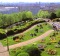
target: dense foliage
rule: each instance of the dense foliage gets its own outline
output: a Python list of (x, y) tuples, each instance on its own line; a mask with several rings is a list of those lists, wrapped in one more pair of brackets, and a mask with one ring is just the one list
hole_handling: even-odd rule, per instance
[(55, 12), (58, 18), (60, 18), (60, 10), (58, 10)]
[(33, 19), (33, 15), (32, 12), (28, 11), (24, 11), (22, 12), (10, 14), (0, 14), (0, 27), (2, 27), (13, 24), (14, 23), (20, 21), (32, 20)]
[(29, 56), (41, 56), (41, 51), (36, 47), (29, 47), (31, 48), (27, 48), (27, 52), (29, 53)]
[(46, 11), (39, 10), (37, 14), (38, 17), (41, 18), (48, 18), (49, 17), (49, 13), (50, 12)]
[(49, 17), (52, 21), (54, 19), (57, 18), (56, 14), (52, 12)]
[(53, 19), (57, 17), (60, 17), (60, 10), (56, 10), (56, 12), (51, 12), (40, 10), (39, 10), (37, 14), (33, 15), (34, 14), (30, 11), (25, 11), (17, 13), (7, 14), (0, 14), (0, 27), (5, 27), (14, 23), (19, 22), (25, 21), (29, 20), (30, 21), (37, 18), (48, 18)]
[(24, 47), (14, 49), (9, 51), (11, 51), (10, 55), (11, 53), (11, 56), (41, 56), (41, 52), (42, 53), (38, 48), (38, 47), (33, 45), (29, 45)]

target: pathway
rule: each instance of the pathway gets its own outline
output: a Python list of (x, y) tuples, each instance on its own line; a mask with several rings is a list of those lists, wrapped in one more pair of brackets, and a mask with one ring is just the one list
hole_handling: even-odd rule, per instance
[(0, 56), (9, 56), (9, 54), (7, 50), (7, 49), (4, 48), (0, 42)]
[[(25, 46), (29, 44), (33, 43), (40, 40), (41, 39), (45, 38), (46, 37), (52, 32), (55, 30), (50, 30), (41, 35), (37, 37), (30, 40), (29, 40), (22, 42), (21, 42), (17, 44), (11, 45), (10, 44), (9, 49), (13, 49), (19, 47)], [(6, 46), (5, 48), (7, 48)]]

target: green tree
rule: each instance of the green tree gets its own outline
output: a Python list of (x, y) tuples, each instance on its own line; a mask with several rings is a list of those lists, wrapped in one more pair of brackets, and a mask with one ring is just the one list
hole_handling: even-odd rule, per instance
[(1, 17), (1, 23), (3, 27), (6, 25), (7, 25), (6, 18), (6, 14), (2, 14)]
[(51, 12), (53, 13), (51, 13), (49, 18), (52, 20), (56, 18), (57, 17), (55, 13)]
[(55, 12), (57, 17), (60, 18), (60, 10), (58, 10)]
[(22, 12), (19, 12), (18, 15), (19, 21), (22, 21)]
[(8, 15), (7, 17), (7, 21), (8, 25), (10, 25), (14, 23), (14, 20), (12, 15)]
[(0, 27), (3, 26), (3, 22), (1, 18), (0, 19)]
[(26, 21), (27, 19), (26, 15), (26, 11), (23, 11), (22, 14), (22, 21)]
[(49, 16), (49, 15), (48, 11), (45, 11), (39, 10), (37, 14), (38, 17), (41, 18), (48, 18)]
[(28, 20), (32, 20), (33, 16), (32, 12), (31, 11), (27, 11), (26, 14), (26, 16)]

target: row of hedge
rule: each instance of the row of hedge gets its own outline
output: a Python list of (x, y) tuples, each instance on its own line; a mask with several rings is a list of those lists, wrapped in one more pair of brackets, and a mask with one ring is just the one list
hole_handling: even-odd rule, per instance
[(0, 33), (0, 39), (2, 39), (6, 38), (6, 34), (7, 34), (7, 36), (13, 35), (19, 33), (20, 33), (28, 29), (34, 25), (40, 23), (44, 22), (46, 21), (42, 21), (36, 20), (38, 21), (33, 21), (29, 22), (25, 25), (23, 27), (12, 29), (8, 30), (8, 32), (7, 33)]
[(8, 36), (12, 35), (23, 32), (24, 31), (28, 29), (34, 25), (39, 23), (46, 22), (44, 21), (30, 21), (32, 22), (28, 22), (25, 26), (18, 28), (9, 30), (7, 33)]

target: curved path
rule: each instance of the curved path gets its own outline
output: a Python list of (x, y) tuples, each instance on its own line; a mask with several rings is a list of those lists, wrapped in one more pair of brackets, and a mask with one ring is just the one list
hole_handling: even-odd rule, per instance
[[(25, 46), (29, 44), (34, 43), (34, 42), (44, 38), (48, 36), (48, 35), (54, 31), (55, 30), (50, 30), (41, 35), (37, 37), (30, 40), (29, 40), (22, 42), (21, 42), (17, 44), (11, 45), (10, 44), (9, 49), (13, 49), (19, 47)], [(5, 48), (7, 48), (6, 46)]]

